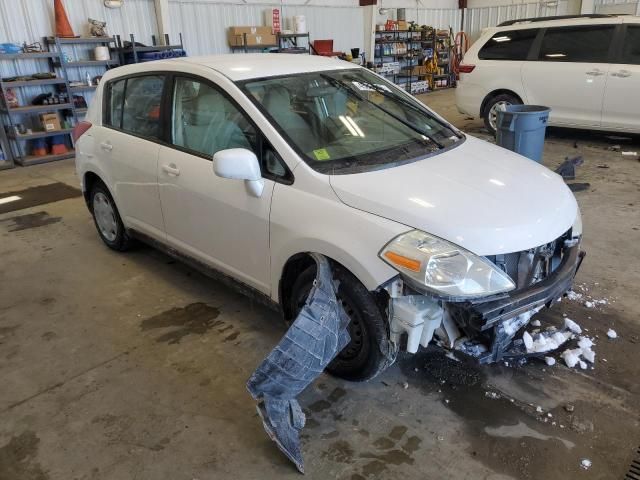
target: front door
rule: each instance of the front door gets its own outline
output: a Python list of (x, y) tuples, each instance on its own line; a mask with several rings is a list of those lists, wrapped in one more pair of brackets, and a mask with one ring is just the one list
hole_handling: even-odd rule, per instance
[(106, 86), (106, 114), (101, 128), (92, 129), (101, 163), (110, 175), (109, 180), (118, 209), (126, 226), (140, 231), (164, 241), (164, 228), (157, 181), (157, 165), (160, 146), (158, 142), (161, 135), (160, 110), (165, 77), (161, 75), (144, 75), (115, 80)]
[(213, 173), (212, 155), (218, 151), (233, 148), (244, 148), (254, 151), (259, 158), (260, 138), (256, 129), (237, 105), (219, 88), (207, 80), (190, 77), (175, 77), (173, 83), (170, 142), (171, 146), (161, 146), (158, 165), (158, 183), (168, 242), (181, 251), (265, 293), (270, 294), (269, 216), (274, 182), (265, 178), (264, 192), (259, 198), (251, 195), (243, 181), (220, 178)]
[(601, 125), (605, 128), (640, 133), (640, 24), (626, 24), (624, 38), (618, 56), (609, 71), (603, 107), (603, 121)]
[(528, 103), (551, 107), (550, 121), (555, 125), (561, 125), (597, 128), (601, 125), (602, 104), (609, 67), (609, 56), (616, 25), (594, 25), (590, 26), (549, 28), (545, 30), (537, 60), (525, 62), (522, 71), (522, 77)]

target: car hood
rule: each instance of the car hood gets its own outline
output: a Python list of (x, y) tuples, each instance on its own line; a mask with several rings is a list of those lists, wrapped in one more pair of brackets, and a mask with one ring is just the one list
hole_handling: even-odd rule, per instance
[(340, 200), (350, 206), (416, 228), (454, 243), (478, 255), (491, 255), (516, 252), (539, 246), (554, 240), (568, 230), (576, 219), (578, 208), (575, 198), (560, 176), (537, 163), (515, 153), (467, 135), (466, 141), (453, 149), (406, 165), (364, 173), (330, 176), (330, 183)]

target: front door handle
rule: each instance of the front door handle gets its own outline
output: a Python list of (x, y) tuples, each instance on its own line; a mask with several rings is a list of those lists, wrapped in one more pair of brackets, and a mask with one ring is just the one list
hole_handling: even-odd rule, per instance
[(101, 148), (105, 151), (112, 151), (113, 147), (113, 145), (109, 142), (102, 142), (100, 145)]
[(631, 76), (632, 74), (630, 71), (626, 70), (621, 70), (617, 72), (614, 72), (610, 75), (615, 76), (621, 78), (626, 78)]
[(597, 69), (593, 69), (595, 70), (587, 71), (586, 73), (587, 75), (594, 76), (600, 76), (605, 74), (605, 72), (601, 70)]
[(180, 174), (180, 170), (173, 164), (169, 164), (171, 165), (163, 165), (162, 170), (166, 173), (171, 176), (179, 176)]

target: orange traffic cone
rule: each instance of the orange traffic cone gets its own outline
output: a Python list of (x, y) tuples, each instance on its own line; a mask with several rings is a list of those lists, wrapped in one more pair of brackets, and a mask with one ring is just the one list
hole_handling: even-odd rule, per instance
[(66, 38), (75, 37), (75, 35), (70, 24), (65, 10), (61, 0), (54, 0), (55, 25), (56, 29), (56, 36), (59, 37)]

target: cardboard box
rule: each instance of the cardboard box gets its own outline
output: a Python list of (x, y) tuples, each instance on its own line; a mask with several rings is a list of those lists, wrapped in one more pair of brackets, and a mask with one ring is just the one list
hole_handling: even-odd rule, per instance
[(414, 66), (411, 70), (411, 75), (423, 76), (427, 74), (427, 70), (426, 66), (422, 65), (416, 65), (418, 66)]
[(262, 26), (231, 26), (228, 31), (229, 35), (235, 35), (252, 34), (259, 35), (272, 34), (272, 28), (269, 26), (264, 27)]
[[(247, 33), (246, 36), (247, 46), (275, 46), (277, 42), (276, 36), (270, 33), (264, 34), (253, 34)], [(229, 33), (228, 37), (228, 41), (230, 46), (235, 46), (240, 47), (244, 46), (244, 42), (245, 34), (233, 34)]]
[(61, 130), (61, 124), (60, 119), (58, 113), (45, 113), (39, 115), (40, 119), (43, 129), (48, 132)]
[(400, 30), (408, 30), (408, 24), (406, 21), (402, 20), (398, 20), (397, 23), (397, 29)]

